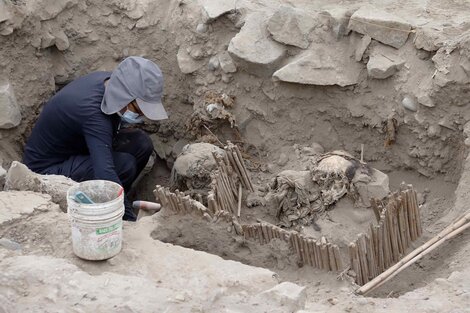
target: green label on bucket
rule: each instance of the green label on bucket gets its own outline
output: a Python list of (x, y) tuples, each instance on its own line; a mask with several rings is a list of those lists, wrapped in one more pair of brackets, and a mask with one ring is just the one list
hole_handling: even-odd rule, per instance
[(111, 226), (102, 228), (100, 228), (96, 229), (96, 234), (99, 235), (105, 234), (113, 231), (119, 228), (119, 227), (121, 223), (118, 223)]

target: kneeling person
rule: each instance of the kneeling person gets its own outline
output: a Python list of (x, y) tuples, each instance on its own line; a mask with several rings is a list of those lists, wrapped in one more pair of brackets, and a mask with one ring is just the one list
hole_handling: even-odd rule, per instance
[(123, 186), (125, 193), (125, 220), (136, 221), (136, 216), (127, 195), (134, 181), (146, 165), (153, 150), (153, 145), (148, 135), (140, 129), (121, 128), (122, 123), (142, 123), (144, 116), (151, 120), (160, 120), (169, 118), (162, 104), (163, 82), (162, 72), (156, 64), (149, 60), (139, 57), (128, 57), (112, 72), (95, 72), (76, 79), (58, 92), (44, 107), (26, 144), (23, 162), (33, 171), (42, 174), (54, 174), (67, 176), (78, 182), (95, 179), (101, 179), (115, 182)]

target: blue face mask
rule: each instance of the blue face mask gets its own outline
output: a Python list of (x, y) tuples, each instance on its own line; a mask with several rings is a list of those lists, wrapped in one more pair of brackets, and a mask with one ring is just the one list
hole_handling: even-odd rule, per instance
[(136, 113), (129, 110), (126, 110), (123, 115), (119, 111), (118, 114), (124, 122), (132, 124), (136, 124), (143, 123), (144, 121), (143, 117)]

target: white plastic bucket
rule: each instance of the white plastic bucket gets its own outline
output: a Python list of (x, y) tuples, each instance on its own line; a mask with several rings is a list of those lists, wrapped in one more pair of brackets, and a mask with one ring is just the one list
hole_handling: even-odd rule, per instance
[[(74, 253), (79, 257), (88, 260), (102, 260), (110, 258), (116, 255), (120, 252), (122, 245), (122, 217), (124, 214), (124, 196), (122, 191), (120, 195), (122, 187), (118, 184), (110, 181), (100, 180), (91, 180), (80, 183), (76, 186), (70, 188), (67, 193), (68, 213), (71, 225), (72, 241)], [(74, 195), (79, 191), (84, 193), (95, 203), (91, 204), (85, 204), (79, 203), (74, 200)]]

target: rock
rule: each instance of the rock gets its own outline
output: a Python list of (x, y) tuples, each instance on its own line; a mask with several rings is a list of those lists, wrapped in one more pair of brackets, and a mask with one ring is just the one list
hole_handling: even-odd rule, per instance
[(382, 199), (386, 197), (390, 193), (389, 184), (389, 177), (384, 173), (378, 170), (372, 168), (370, 177), (372, 177), (370, 181), (366, 183), (362, 182), (358, 182), (354, 184), (356, 189), (360, 196), (362, 201), (366, 206), (370, 206), (370, 199), (373, 198), (378, 199)]
[(418, 103), (420, 103), (422, 105), (430, 108), (435, 107), (435, 106), (434, 102), (429, 94), (425, 93), (426, 94), (421, 94), (417, 97)]
[(74, 5), (79, 1), (75, 0), (43, 0), (41, 1), (33, 1), (26, 4), (31, 12), (35, 12), (35, 15), (39, 16), (41, 21), (49, 20), (54, 18), (65, 9), (70, 7)]
[(221, 68), (224, 73), (233, 73), (237, 71), (236, 65), (234, 63), (231, 57), (228, 52), (225, 51), (218, 55), (219, 61), (219, 63)]
[(207, 66), (210, 71), (214, 71), (218, 69), (220, 64), (217, 56), (212, 56), (209, 61)]
[(8, 24), (10, 19), (12, 18), (12, 14), (10, 10), (10, 8), (4, 1), (0, 2), (0, 34), (3, 35), (8, 35), (12, 33), (13, 29), (10, 27), (6, 27), (6, 24)]
[(14, 220), (31, 214), (36, 211), (45, 211), (49, 210), (53, 207), (58, 207), (51, 203), (51, 197), (48, 195), (32, 192), (8, 191), (2, 191), (0, 194), (0, 226), (6, 223), (10, 223)]
[(350, 18), (348, 28), (362, 34), (367, 35), (376, 40), (398, 49), (404, 45), (408, 37), (411, 30), (411, 25), (400, 17), (393, 15), (369, 5), (365, 5), (355, 12)]
[(283, 166), (287, 164), (289, 160), (289, 159), (288, 155), (284, 153), (281, 153), (277, 162), (277, 163), (279, 166)]
[(196, 71), (204, 65), (203, 61), (195, 60), (189, 55), (188, 51), (184, 47), (180, 47), (177, 54), (177, 61), (181, 72), (185, 74), (190, 74)]
[(6, 249), (15, 251), (16, 250), (21, 250), (21, 245), (16, 242), (6, 238), (0, 238), (0, 247), (2, 247)]
[(4, 189), (5, 182), (6, 178), (6, 175), (7, 171), (2, 167), (1, 162), (1, 158), (0, 160), (0, 191)]
[(11, 13), (9, 9), (9, 8), (6, 3), (2, 1), (1, 3), (0, 1), (0, 23), (2, 23), (8, 21), (11, 17)]
[(355, 54), (355, 59), (358, 63), (359, 62), (362, 60), (364, 53), (367, 49), (372, 40), (370, 36), (366, 35), (364, 35), (361, 40), (361, 41), (359, 45), (356, 49)]
[[(40, 46), (43, 49), (49, 48), (55, 44), (55, 38), (51, 33), (47, 32), (41, 37)], [(33, 46), (35, 45), (33, 42)]]
[(269, 20), (267, 26), (268, 31), (270, 32), (274, 40), (287, 45), (296, 46), (305, 49), (308, 47), (309, 43), (308, 36), (313, 28), (319, 23), (319, 21), (302, 10), (291, 8), (293, 7), (282, 6)]
[(14, 30), (20, 28), (26, 16), (25, 12), (17, 4), (10, 1), (0, 1), (0, 35), (7, 36), (13, 33)]
[(464, 137), (469, 138), (470, 138), (470, 121), (469, 121), (465, 123), (463, 127), (463, 133)]
[(207, 32), (208, 26), (207, 28), (207, 24), (203, 23), (199, 23), (196, 28), (196, 32), (200, 33), (204, 33)]
[(286, 53), (285, 47), (269, 38), (269, 35), (266, 29), (266, 16), (262, 13), (258, 12), (252, 14), (247, 17), (245, 23), (238, 34), (230, 41), (228, 51), (244, 68), (248, 72), (259, 75), (268, 75), (272, 73)]
[(21, 120), (21, 115), (12, 86), (8, 83), (0, 86), (0, 129), (9, 129), (15, 127), (19, 125)]
[(416, 48), (425, 50), (431, 52), (437, 51), (441, 47), (443, 46), (445, 40), (442, 36), (442, 30), (437, 29), (430, 27), (420, 27), (416, 29), (415, 36), (413, 42)]
[(311, 85), (332, 85), (345, 86), (357, 84), (359, 80), (359, 76), (361, 69), (361, 64), (354, 62), (350, 62), (344, 51), (340, 50), (336, 53), (331, 53), (330, 49), (319, 45), (310, 49), (305, 55), (281, 68), (273, 74), (273, 79), (287, 82)]
[(67, 35), (61, 30), (56, 33), (54, 33), (55, 45), (59, 51), (63, 51), (69, 48), (70, 45), (69, 42)]
[(283, 308), (283, 312), (294, 312), (302, 309), (305, 307), (306, 297), (306, 288), (290, 282), (283, 282), (268, 290), (263, 292), (255, 297), (255, 299), (261, 299), (269, 303), (276, 303), (277, 306)]
[(223, 15), (231, 12), (235, 10), (236, 8), (236, 0), (219, 0), (215, 1), (211, 0), (200, 0), (201, 3), (208, 17), (208, 21), (214, 20), (215, 19)]
[(394, 54), (388, 53), (382, 49), (375, 49), (371, 54), (369, 60), (367, 64), (367, 68), (369, 77), (377, 79), (384, 79), (389, 77), (396, 73), (399, 69), (404, 63), (404, 61)]
[(441, 133), (441, 127), (438, 125), (433, 124), (428, 127), (427, 132), (428, 136), (432, 138), (438, 137)]
[(41, 175), (33, 172), (20, 162), (14, 161), (7, 173), (5, 184), (5, 190), (28, 191), (32, 191), (41, 193), (45, 193), (51, 196), (53, 202), (59, 204), (62, 211), (67, 212), (67, 192), (70, 187), (74, 186), (78, 183), (67, 177), (59, 175)]
[(335, 7), (330, 9), (326, 9), (320, 13), (330, 17), (331, 26), (337, 38), (344, 36), (349, 34), (350, 30), (348, 27), (349, 21), (351, 16), (357, 8)]
[(415, 112), (417, 111), (417, 106), (416, 102), (413, 98), (409, 96), (405, 96), (402, 101), (402, 104), (405, 109)]

